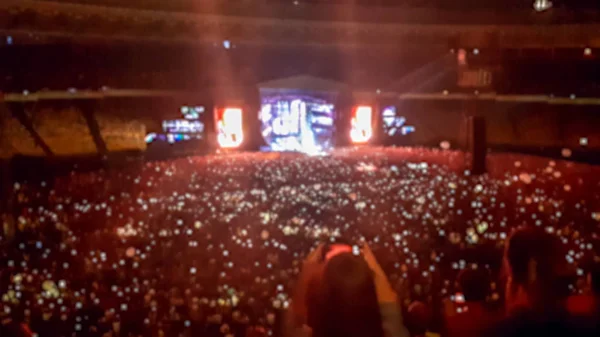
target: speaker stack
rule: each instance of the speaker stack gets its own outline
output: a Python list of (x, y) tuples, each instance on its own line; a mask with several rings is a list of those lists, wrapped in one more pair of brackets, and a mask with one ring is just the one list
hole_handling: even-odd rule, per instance
[(478, 116), (470, 116), (467, 120), (468, 141), (467, 143), (470, 154), (470, 166), (472, 174), (479, 175), (486, 173), (487, 140), (486, 137), (486, 123), (484, 117)]

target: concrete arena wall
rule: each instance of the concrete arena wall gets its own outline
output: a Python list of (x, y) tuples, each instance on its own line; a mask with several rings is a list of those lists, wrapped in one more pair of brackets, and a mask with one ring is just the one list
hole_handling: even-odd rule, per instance
[(30, 156), (43, 156), (44, 154), (43, 150), (35, 144), (34, 140), (16, 118), (9, 117), (4, 118), (0, 132), (0, 158), (9, 158), (15, 155), (20, 154)]
[(411, 137), (411, 143), (429, 145), (435, 145), (444, 140), (448, 141), (455, 147), (465, 146), (467, 142), (465, 119), (469, 113), (484, 116), (486, 120), (487, 141), (489, 146), (507, 146), (519, 148), (580, 148), (579, 140), (583, 137), (587, 138), (589, 143), (587, 148), (600, 151), (600, 107), (592, 106), (576, 106), (537, 104), (521, 104), (494, 102), (479, 102), (475, 104), (457, 101), (404, 101), (398, 105), (398, 110), (407, 120), (407, 124), (414, 125), (417, 131)]
[(62, 108), (58, 108), (47, 106), (32, 111), (29, 115), (35, 129), (56, 155), (64, 156), (95, 153), (97, 150), (92, 137), (85, 120), (78, 108), (71, 106), (67, 106)]
[(102, 115), (98, 115), (97, 119), (101, 132), (102, 137), (106, 143), (108, 151), (112, 152), (136, 150), (142, 151), (146, 149), (145, 137), (147, 128), (146, 127), (147, 122), (142, 119), (131, 119), (120, 117)]
[[(41, 103), (26, 109), (26, 114), (30, 119), (35, 129), (53, 152), (59, 156), (70, 156), (87, 155), (97, 153), (97, 148), (85, 119), (79, 107), (75, 105)], [(146, 126), (142, 118), (128, 118), (113, 114), (105, 114), (100, 106), (96, 111), (96, 118), (102, 137), (106, 144), (108, 151), (128, 151), (135, 150), (142, 151), (146, 149), (145, 139), (146, 131)], [(33, 138), (17, 119), (12, 117), (8, 114), (4, 113), (1, 130), (0, 157), (10, 157), (15, 155), (36, 156), (45, 156), (44, 152), (35, 142)]]

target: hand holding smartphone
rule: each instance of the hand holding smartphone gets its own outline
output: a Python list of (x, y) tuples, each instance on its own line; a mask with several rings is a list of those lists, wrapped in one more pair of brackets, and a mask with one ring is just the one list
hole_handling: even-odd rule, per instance
[(336, 243), (336, 244), (327, 245), (326, 247), (327, 248), (323, 250), (323, 261), (325, 261), (329, 260), (335, 256), (344, 253), (353, 253), (353, 249), (352, 246), (345, 244)]
[(397, 295), (389, 282), (385, 273), (377, 261), (371, 249), (367, 243), (363, 241), (361, 251), (364, 258), (368, 266), (370, 267), (374, 274), (374, 281), (377, 295), (379, 303), (393, 303), (397, 302)]

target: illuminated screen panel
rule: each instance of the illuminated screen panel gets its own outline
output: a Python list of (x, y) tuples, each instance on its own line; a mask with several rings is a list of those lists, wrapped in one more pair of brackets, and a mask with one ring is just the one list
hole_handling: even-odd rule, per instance
[(390, 137), (405, 136), (415, 131), (414, 126), (408, 125), (405, 123), (407, 122), (405, 117), (399, 115), (395, 106), (390, 106), (383, 109), (382, 114), (382, 119), (383, 131), (386, 136)]
[(197, 106), (193, 107), (189, 106), (184, 106), (182, 107), (181, 108), (181, 113), (184, 118), (188, 120), (197, 120), (201, 118), (205, 111), (205, 108), (202, 106)]
[(205, 133), (205, 121), (204, 116), (205, 108), (202, 106), (181, 106), (180, 111), (181, 115), (176, 119), (162, 120), (162, 133), (149, 133), (144, 140), (149, 144), (156, 141), (167, 142), (171, 144), (193, 140), (203, 140)]
[(351, 127), (350, 136), (353, 143), (357, 144), (366, 143), (372, 138), (373, 134), (373, 108), (370, 106), (357, 106), (353, 111), (353, 115), (351, 121)]
[(330, 149), (333, 145), (335, 110), (333, 102), (308, 95), (286, 94), (275, 94), (273, 95), (263, 95), (259, 119), (261, 123), (261, 132), (269, 150), (282, 152), (286, 151), (299, 152), (310, 154), (317, 154)]
[(180, 133), (201, 135), (204, 131), (204, 123), (199, 120), (193, 120), (181, 119), (179, 120), (167, 120), (163, 121), (163, 131), (167, 133)]
[(225, 108), (223, 109), (217, 109), (215, 114), (216, 124), (217, 140), (221, 148), (237, 148), (242, 144), (244, 136), (243, 133), (243, 113), (241, 108)]

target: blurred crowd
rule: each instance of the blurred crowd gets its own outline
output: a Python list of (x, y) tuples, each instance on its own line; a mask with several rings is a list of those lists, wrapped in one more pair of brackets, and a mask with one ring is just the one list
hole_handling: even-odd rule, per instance
[(0, 336), (279, 336), (286, 334), (286, 313), (294, 306), (292, 301), (305, 257), (321, 243), (343, 243), (359, 251), (366, 242), (396, 294), (406, 326), (413, 335), (457, 333), (463, 327), (485, 322), (469, 320), (469, 301), (476, 299), (491, 317), (501, 317), (506, 309), (505, 283), (509, 278), (502, 260), (506, 243), (515, 228), (525, 226), (555, 238), (560, 245), (551, 250), (565, 266), (559, 275), (567, 298), (587, 298), (593, 287), (588, 278), (599, 261), (600, 189), (599, 167), (521, 155), (493, 154), (488, 157), (488, 174), (474, 177), (465, 166), (465, 154), (453, 151), (416, 149), (368, 148), (338, 150), (326, 156), (309, 157), (295, 154), (259, 153), (225, 154), (132, 164), (126, 169), (75, 172), (46, 181), (14, 183), (14, 215), (3, 215), (4, 229), (0, 239)]

